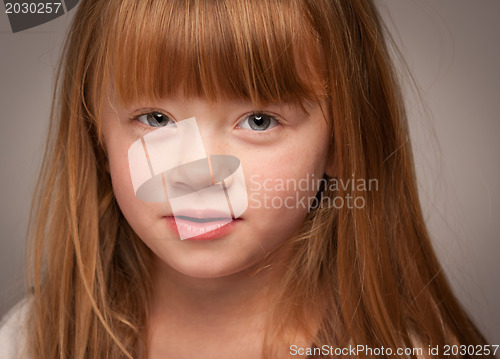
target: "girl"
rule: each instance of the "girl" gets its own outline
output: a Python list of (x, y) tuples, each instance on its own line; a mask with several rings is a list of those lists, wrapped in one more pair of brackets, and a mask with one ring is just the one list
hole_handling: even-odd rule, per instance
[[(66, 43), (50, 136), (32, 216), (31, 293), (24, 306), (27, 327), (24, 355), (30, 358), (165, 358), (411, 357), (442, 356), (447, 345), (472, 345), (488, 357), (492, 357), (484, 339), (454, 297), (433, 252), (419, 206), (403, 105), (385, 41), (385, 31), (371, 0), (200, 0), (180, 1), (85, 0), (80, 3)], [(161, 161), (175, 161), (174, 172), (162, 172), (166, 198), (144, 201), (134, 181), (139, 176), (148, 177), (154, 157), (149, 152), (149, 139), (162, 131), (178, 133), (193, 118), (192, 141), (183, 141), (160, 154)], [(245, 190), (236, 194), (244, 208), (241, 214), (220, 214), (213, 202), (197, 193), (219, 183), (214, 179), (220, 173), (211, 156), (234, 156), (243, 169)], [(230, 170), (220, 182), (231, 208), (237, 175)], [(185, 167), (194, 161), (186, 160), (201, 144), (209, 167)], [(135, 143), (144, 147), (145, 172), (138, 169), (130, 154)], [(171, 195), (173, 187), (183, 189), (187, 197)], [(161, 144), (176, 142), (163, 137)], [(200, 179), (211, 177), (210, 186)]]

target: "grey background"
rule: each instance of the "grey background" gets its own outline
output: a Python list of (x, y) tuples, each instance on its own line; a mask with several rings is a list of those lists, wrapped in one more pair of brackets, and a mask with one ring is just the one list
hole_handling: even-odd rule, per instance
[[(500, 0), (380, 0), (380, 5), (418, 85), (419, 91), (407, 85), (407, 98), (420, 193), (426, 219), (442, 264), (457, 294), (492, 344), (500, 344), (500, 262), (498, 258), (500, 251), (500, 162), (498, 158), (500, 153), (500, 43), (497, 38), (500, 34)], [(53, 76), (62, 40), (71, 15), (67, 15), (33, 29), (12, 34), (2, 5), (0, 16), (0, 227), (0, 316), (23, 295), (24, 239), (31, 196), (40, 160), (49, 113)]]

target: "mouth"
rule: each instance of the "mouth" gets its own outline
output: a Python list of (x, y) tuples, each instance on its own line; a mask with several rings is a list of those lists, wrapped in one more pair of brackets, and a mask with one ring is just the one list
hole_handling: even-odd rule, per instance
[(175, 216), (176, 219), (179, 219), (185, 221), (189, 221), (197, 223), (204, 223), (215, 222), (231, 220), (231, 218), (223, 217), (200, 218), (196, 217), (184, 216)]
[(181, 240), (211, 240), (223, 237), (229, 233), (241, 219), (236, 219), (215, 213), (201, 213), (191, 214), (190, 215), (184, 214), (164, 217), (169, 227), (174, 233), (178, 234)]

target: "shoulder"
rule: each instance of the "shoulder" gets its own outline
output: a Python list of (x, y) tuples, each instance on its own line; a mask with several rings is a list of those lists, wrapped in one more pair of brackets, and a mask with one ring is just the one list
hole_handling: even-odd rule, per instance
[(22, 357), (22, 351), (24, 348), (26, 341), (26, 319), (29, 307), (29, 299), (24, 299), (18, 303), (4, 316), (0, 322), (0, 358), (5, 359), (17, 359)]

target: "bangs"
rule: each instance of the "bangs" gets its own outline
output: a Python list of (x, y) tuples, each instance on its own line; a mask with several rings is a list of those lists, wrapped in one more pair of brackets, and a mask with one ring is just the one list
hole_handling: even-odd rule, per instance
[(187, 97), (203, 97), (211, 101), (220, 99), (249, 100), (256, 104), (277, 103), (292, 101), (315, 100), (325, 92), (319, 66), (320, 56), (314, 32), (297, 0), (243, 0), (235, 1), (187, 0), (117, 1), (111, 0), (107, 5), (111, 20), (106, 31), (99, 35), (104, 36), (101, 73), (95, 71), (93, 75), (99, 84), (101, 95), (106, 88), (113, 88), (118, 100), (123, 104), (153, 99), (157, 100), (180, 93)]

